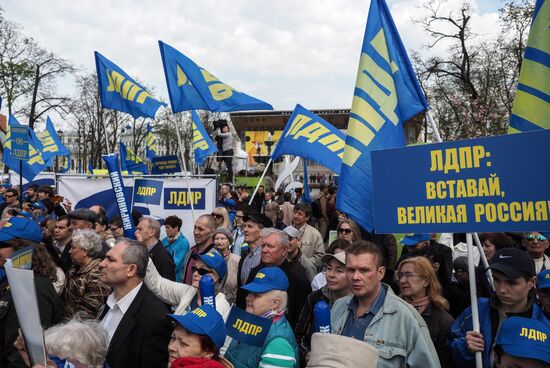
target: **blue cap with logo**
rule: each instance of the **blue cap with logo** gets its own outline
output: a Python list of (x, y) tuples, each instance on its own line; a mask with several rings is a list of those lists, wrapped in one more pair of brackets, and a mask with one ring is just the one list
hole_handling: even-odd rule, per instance
[(34, 209), (46, 210), (46, 206), (40, 201), (38, 201), (33, 203), (29, 206), (32, 207)]
[(28, 218), (17, 217), (13, 217), (8, 220), (0, 230), (0, 241), (5, 241), (10, 240), (14, 238), (19, 238), (33, 241), (40, 242), (42, 238), (42, 232), (39, 225), (34, 221)]
[(184, 315), (169, 314), (168, 316), (174, 320), (188, 331), (194, 334), (205, 335), (209, 337), (215, 345), (219, 352), (225, 341), (227, 333), (225, 324), (223, 318), (220, 313), (215, 310), (212, 306), (205, 304)]
[(218, 276), (220, 283), (224, 278), (227, 272), (227, 265), (225, 260), (221, 254), (217, 250), (213, 249), (208, 252), (204, 254), (193, 254), (192, 257), (194, 259), (199, 259), (207, 265), (210, 268), (215, 270)]
[(538, 274), (537, 279), (537, 286), (536, 284), (537, 289), (543, 289), (550, 288), (550, 270), (543, 270)]
[(550, 328), (538, 320), (520, 317), (509, 317), (504, 320), (496, 338), (496, 345), (500, 346), (506, 354), (514, 357), (538, 360), (550, 364), (550, 341), (548, 340), (550, 336)]
[(289, 282), (287, 277), (285, 273), (278, 267), (264, 267), (258, 271), (253, 281), (243, 286), (242, 285), (242, 289), (255, 293), (262, 293), (274, 290), (288, 291)]
[(411, 234), (413, 235), (408, 235), (401, 240), (401, 243), (406, 246), (414, 246), (419, 243), (425, 241), (430, 240), (431, 238), (431, 234)]

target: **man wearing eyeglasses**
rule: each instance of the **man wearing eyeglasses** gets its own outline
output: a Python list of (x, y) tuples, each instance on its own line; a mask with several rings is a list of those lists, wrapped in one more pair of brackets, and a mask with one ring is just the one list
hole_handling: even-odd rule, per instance
[(537, 274), (544, 270), (550, 269), (550, 258), (544, 253), (549, 246), (549, 240), (545, 236), (538, 232), (528, 232), (523, 235), (522, 240), (522, 245), (525, 249), (528, 254), (532, 257), (535, 263), (535, 267)]

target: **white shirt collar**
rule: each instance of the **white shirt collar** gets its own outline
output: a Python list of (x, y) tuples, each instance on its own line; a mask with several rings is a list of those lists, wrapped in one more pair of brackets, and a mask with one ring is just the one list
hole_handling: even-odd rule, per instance
[(141, 281), (138, 285), (119, 300), (117, 301), (114, 295), (114, 292), (110, 294), (106, 302), (110, 309), (113, 309), (116, 304), (124, 315), (137, 295), (143, 283)]

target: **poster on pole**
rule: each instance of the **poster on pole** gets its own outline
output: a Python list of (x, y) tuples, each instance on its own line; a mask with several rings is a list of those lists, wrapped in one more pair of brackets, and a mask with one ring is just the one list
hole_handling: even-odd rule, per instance
[(505, 232), (550, 231), (550, 172), (550, 129), (532, 132), (376, 151), (372, 153), (375, 229), (377, 233)]

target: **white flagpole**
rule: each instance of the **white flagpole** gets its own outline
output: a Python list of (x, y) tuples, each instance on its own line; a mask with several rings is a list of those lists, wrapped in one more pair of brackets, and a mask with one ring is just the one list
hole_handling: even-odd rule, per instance
[(473, 233), (473, 238), (478, 248), (480, 255), (480, 259), (484, 268), (486, 274), (488, 278), (491, 287), (494, 291), (494, 285), (492, 273), (490, 269), (489, 270), (489, 265), (486, 257), (483, 251), (482, 245), (480, 241), (480, 239), (477, 233)]
[[(477, 301), (477, 295), (475, 273), (475, 267), (473, 253), (473, 239), (472, 233), (466, 233), (467, 245), (468, 268), (470, 292), (472, 316), (473, 328), (474, 331), (479, 332), (480, 330), (479, 317)], [(426, 112), (426, 118), (433, 130), (435, 136), (438, 143), (443, 142), (430, 110), (426, 111)], [(482, 368), (482, 352), (476, 352), (475, 354), (476, 368)], [(483, 257), (485, 263), (487, 261), (480, 246), (480, 257)], [(492, 283), (492, 274), (490, 277)], [(478, 241), (477, 233), (475, 234)]]
[(182, 163), (184, 171), (184, 175), (186, 182), (189, 202), (191, 205), (193, 224), (195, 221), (195, 213), (194, 206), (191, 193), (189, 181), (189, 174), (187, 170), (187, 167), (185, 159), (184, 154), (179, 127), (177, 120), (178, 119), (175, 119), (175, 123), (178, 142)]
[(272, 159), (271, 156), (260, 178), (250, 199), (248, 204), (251, 205), (255, 196), (256, 195), (260, 185), (261, 185), (262, 181), (264, 178), (270, 165), (272, 164)]

